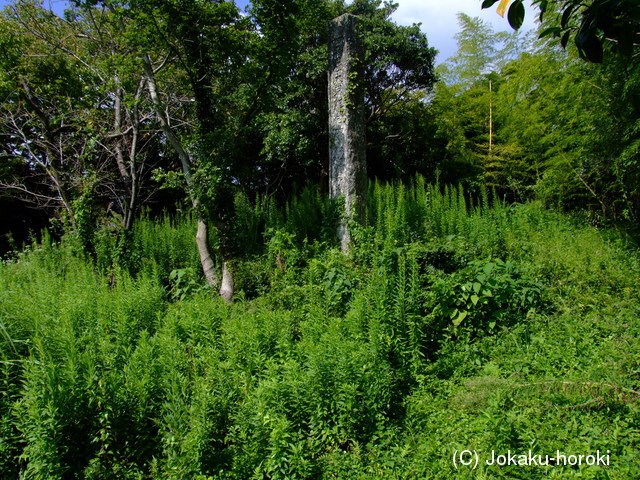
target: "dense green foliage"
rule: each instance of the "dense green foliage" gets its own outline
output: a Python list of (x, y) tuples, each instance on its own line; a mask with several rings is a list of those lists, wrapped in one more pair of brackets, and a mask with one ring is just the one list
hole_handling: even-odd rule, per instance
[[(265, 199), (236, 198), (235, 234), (246, 247), (234, 265), (241, 298), (230, 306), (204, 292), (189, 218), (137, 223), (123, 269), (112, 232), (97, 232), (97, 264), (88, 261), (73, 236), (54, 244), (48, 239), (0, 266), (1, 387), (0, 392), (0, 471), (3, 478), (65, 479), (198, 478), (557, 478), (628, 479), (640, 475), (636, 450), (640, 434), (638, 342), (640, 260), (616, 233), (598, 230), (533, 204), (508, 207), (485, 193), (472, 200), (461, 188), (426, 186), (419, 177), (407, 185), (371, 183), (366, 226), (355, 229), (353, 253), (347, 258), (333, 244), (334, 210), (314, 189), (307, 189), (281, 210)], [(533, 451), (542, 454), (585, 454), (610, 450), (610, 466), (488, 467), (456, 472), (451, 460), (454, 449)]]
[[(636, 37), (614, 37), (619, 26), (638, 21), (629, 1), (596, 0), (586, 10), (562, 3), (570, 12), (539, 41), (517, 34), (494, 33), (482, 20), (459, 14), (458, 53), (434, 71), (435, 52), (418, 26), (400, 27), (389, 19), (397, 5), (377, 0), (255, 0), (244, 16), (230, 1), (76, 0), (62, 20), (34, 0), (18, 0), (0, 14), (0, 190), (13, 206), (29, 200), (50, 213), (52, 228), (35, 237), (40, 225), (30, 217), (21, 223), (34, 239), (22, 252), (10, 235), (19, 233), (12, 222), (6, 244), (13, 249), (0, 265), (0, 478), (57, 479), (363, 479), (391, 478), (640, 479), (640, 362), (640, 260), (636, 244), (640, 213), (640, 110), (638, 56), (619, 56), (637, 48)], [(369, 187), (364, 223), (349, 225), (352, 243), (346, 256), (338, 247), (336, 235), (342, 204), (327, 199), (327, 21), (346, 11), (359, 15), (366, 52), (365, 93)], [(608, 466), (488, 466), (490, 454), (529, 453), (544, 455), (608, 455)], [(454, 451), (476, 450), (482, 458), (476, 470), (452, 463)], [(579, 58), (599, 59), (611, 33), (618, 49), (596, 66)], [(508, 13), (510, 23), (521, 24), (524, 5), (516, 0)], [(226, 303), (210, 293), (215, 284), (232, 285)], [(593, 7), (615, 4), (626, 10), (615, 19)], [(593, 13), (595, 24), (575, 26)], [(567, 45), (574, 31), (578, 50)]]
[[(197, 240), (201, 264), (209, 285), (230, 301), (234, 293), (233, 271), (226, 267), (240, 247), (233, 240), (234, 197), (241, 192), (250, 196), (275, 194), (282, 201), (308, 181), (326, 182), (328, 173), (327, 24), (334, 17), (349, 11), (361, 17), (363, 42), (366, 46), (365, 90), (370, 131), (381, 139), (372, 143), (372, 174), (394, 175), (383, 155), (396, 159), (405, 152), (404, 145), (389, 140), (401, 126), (386, 121), (418, 95), (431, 90), (436, 79), (433, 64), (435, 52), (418, 26), (400, 27), (389, 19), (397, 5), (377, 0), (359, 0), (348, 5), (343, 0), (255, 1), (244, 15), (233, 1), (200, 2), (129, 0), (72, 0), (62, 19), (48, 10), (37, 0), (17, 0), (0, 12), (0, 43), (7, 54), (0, 62), (0, 159), (0, 193), (49, 209), (59, 226), (80, 236), (86, 251), (95, 257), (93, 230), (110, 223), (120, 232), (122, 245), (130, 241), (132, 229), (144, 206), (155, 200), (156, 211), (175, 208), (177, 198), (187, 199), (197, 220)], [(208, 230), (213, 230), (217, 241), (214, 249), (207, 244)], [(173, 188), (173, 195), (163, 198), (156, 194), (163, 187)], [(411, 130), (421, 127), (412, 121)]]
[[(276, 195), (282, 201), (311, 179), (324, 188), (328, 173), (327, 92), (327, 21), (347, 10), (361, 17), (366, 56), (367, 157), (369, 178), (407, 180), (416, 173), (452, 184), (460, 182), (473, 192), (485, 184), (509, 200), (538, 200), (548, 206), (587, 210), (595, 224), (637, 226), (640, 217), (638, 56), (607, 55), (599, 66), (581, 61), (577, 50), (551, 35), (536, 43), (530, 35), (496, 33), (482, 20), (459, 14), (458, 53), (443, 64), (434, 72), (435, 52), (418, 26), (398, 26), (390, 20), (395, 4), (373, 0), (351, 2), (316, 0), (297, 2), (255, 1), (244, 17), (231, 2), (195, 3), (184, 9), (175, 1), (74, 2), (63, 20), (31, 1), (20, 0), (0, 14), (0, 43), (6, 54), (0, 61), (0, 121), (4, 133), (0, 147), (0, 193), (12, 197), (7, 206), (26, 198), (47, 210), (61, 228), (85, 233), (85, 242), (91, 251), (90, 227), (112, 222), (121, 230), (130, 230), (146, 202), (157, 211), (174, 208), (176, 198), (190, 197), (222, 241), (212, 255), (232, 258), (234, 249), (228, 220), (233, 214), (233, 199), (240, 190), (251, 197), (263, 194)], [(562, 28), (572, 29), (582, 11), (565, 2), (570, 11)], [(555, 3), (549, 2), (540, 33), (554, 23)], [(152, 78), (159, 95), (155, 104), (148, 91)], [(158, 186), (173, 187), (167, 196), (158, 195)], [(147, 58), (154, 73), (145, 73), (143, 58)], [(14, 235), (27, 227), (12, 226)]]
[(458, 54), (439, 67), (445, 82), (437, 86), (429, 109), (436, 125), (435, 137), (440, 140), (440, 167), (446, 181), (464, 180), (469, 185), (486, 184), (508, 198), (517, 200), (536, 199), (548, 206), (586, 210), (596, 224), (626, 223), (635, 229), (640, 209), (638, 157), (640, 108), (637, 85), (639, 63), (634, 59), (610, 56), (600, 66), (582, 61), (572, 49), (563, 51), (555, 40), (533, 42), (523, 35), (494, 33), (484, 21), (461, 14), (459, 18), (462, 30), (458, 35)]
[[(3, 164), (0, 174), (0, 191), (43, 205), (64, 207), (72, 223), (77, 213), (73, 203), (89, 180), (96, 179), (94, 196), (124, 218), (139, 213), (139, 208), (157, 188), (149, 173), (155, 169), (155, 178), (185, 189), (203, 205), (215, 223), (224, 223), (236, 185), (253, 194), (276, 191), (283, 199), (307, 180), (324, 179), (328, 168), (327, 85), (327, 23), (347, 10), (363, 18), (363, 36), (367, 46), (366, 69), (367, 116), (374, 129), (383, 127), (389, 108), (403, 106), (409, 93), (430, 90), (435, 82), (434, 65), (435, 52), (418, 26), (402, 27), (389, 20), (396, 7), (376, 0), (361, 0), (348, 5), (339, 0), (287, 1), (254, 1), (247, 15), (241, 15), (234, 2), (118, 1), (71, 1), (63, 20), (35, 1), (17, 0), (0, 13), (0, 42), (7, 55), (0, 62), (0, 123), (4, 132), (0, 146)], [(182, 179), (177, 142), (186, 153), (193, 181)], [(401, 149), (383, 137), (372, 143), (372, 150), (391, 149), (396, 156)], [(159, 96), (153, 101), (149, 89), (152, 82)], [(145, 62), (152, 67), (152, 73), (145, 72)], [(166, 117), (166, 129), (159, 117)], [(133, 220), (122, 227), (129, 230)]]

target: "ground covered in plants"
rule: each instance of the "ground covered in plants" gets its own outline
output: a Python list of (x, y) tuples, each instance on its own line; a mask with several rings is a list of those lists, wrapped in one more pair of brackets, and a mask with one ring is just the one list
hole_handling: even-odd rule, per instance
[[(236, 198), (235, 235), (244, 248), (234, 265), (240, 294), (231, 306), (212, 295), (199, 275), (193, 220), (179, 217), (139, 221), (125, 250), (107, 227), (96, 233), (94, 251), (88, 252), (71, 236), (54, 243), (45, 235), (40, 243), (0, 265), (0, 476), (4, 478), (57, 479), (504, 479), (640, 479), (640, 340), (640, 263), (637, 248), (617, 232), (592, 228), (584, 222), (531, 204), (507, 206), (482, 193), (473, 200), (460, 189), (426, 185), (418, 178), (410, 186), (371, 184), (366, 227), (354, 226), (353, 250), (346, 258), (334, 243), (335, 214), (330, 204), (310, 187), (280, 209), (264, 199)], [(608, 455), (608, 465), (486, 465), (492, 454), (528, 453), (536, 455)], [(468, 450), (479, 454), (478, 468), (453, 463), (454, 453)]]

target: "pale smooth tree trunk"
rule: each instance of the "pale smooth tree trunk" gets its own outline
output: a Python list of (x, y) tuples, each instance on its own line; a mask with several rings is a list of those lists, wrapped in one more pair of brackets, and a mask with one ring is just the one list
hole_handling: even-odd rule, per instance
[(220, 289), (219, 294), (224, 298), (227, 303), (231, 303), (234, 293), (234, 283), (232, 271), (229, 266), (228, 261), (223, 260), (222, 265), (222, 280)]
[[(196, 243), (202, 268), (206, 279), (211, 288), (217, 288), (220, 282), (214, 263), (209, 250), (208, 239), (208, 222), (199, 215), (197, 221)], [(198, 203), (194, 201), (194, 207), (197, 211)]]
[[(192, 179), (190, 170), (191, 160), (181, 141), (170, 126), (166, 113), (158, 97), (154, 71), (149, 56), (145, 54), (143, 60), (149, 93), (153, 104), (162, 130), (171, 146), (177, 154), (180, 160), (187, 184), (191, 186)], [(218, 287), (221, 283), (210, 252), (208, 242), (208, 224), (207, 220), (200, 212), (199, 199), (192, 197), (192, 205), (198, 216), (197, 223), (196, 243), (203, 272), (210, 287), (214, 289)], [(230, 302), (233, 295), (233, 288), (230, 293), (225, 290), (224, 296), (221, 289), (220, 293), (227, 302)], [(223, 275), (224, 273), (224, 267), (225, 263), (223, 263)], [(222, 284), (224, 285), (224, 274)], [(226, 283), (230, 284), (228, 278)], [(230, 285), (234, 285), (231, 280)]]

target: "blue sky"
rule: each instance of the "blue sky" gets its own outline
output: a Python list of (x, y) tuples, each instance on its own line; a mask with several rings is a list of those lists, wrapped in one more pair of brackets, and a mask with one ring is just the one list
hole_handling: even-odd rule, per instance
[[(413, 23), (422, 23), (421, 29), (427, 34), (430, 45), (438, 49), (440, 53), (437, 58), (437, 64), (455, 54), (456, 48), (454, 36), (458, 29), (456, 14), (461, 11), (473, 17), (477, 16), (490, 23), (496, 31), (505, 30), (510, 30), (507, 20), (500, 17), (495, 11), (495, 6), (487, 10), (480, 10), (481, 0), (395, 0), (399, 5), (398, 9), (393, 16), (395, 22), (402, 25), (409, 25)], [(64, 0), (44, 0), (44, 6), (58, 12), (62, 12), (66, 3)], [(533, 18), (535, 13), (527, 1), (528, 7), (523, 29), (532, 29), (534, 25)], [(236, 4), (242, 8), (246, 7), (248, 0), (236, 0)], [(0, 5), (4, 6), (11, 2), (7, 0), (0, 0)]]

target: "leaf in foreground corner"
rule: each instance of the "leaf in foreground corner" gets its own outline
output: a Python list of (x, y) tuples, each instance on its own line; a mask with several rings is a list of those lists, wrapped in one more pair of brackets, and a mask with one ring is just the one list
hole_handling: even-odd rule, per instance
[(524, 20), (525, 14), (525, 9), (523, 3), (520, 1), (515, 1), (509, 9), (508, 20), (513, 29), (519, 29), (522, 25)]

